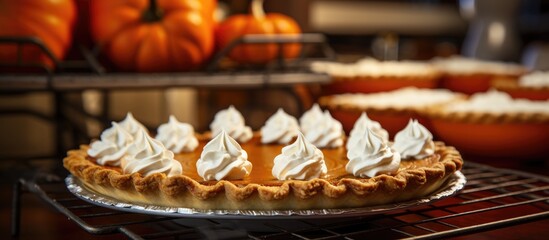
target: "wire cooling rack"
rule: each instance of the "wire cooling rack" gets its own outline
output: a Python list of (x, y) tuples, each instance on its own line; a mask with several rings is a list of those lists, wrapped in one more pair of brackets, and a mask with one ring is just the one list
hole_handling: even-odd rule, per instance
[(418, 239), (439, 239), (472, 234), (549, 219), (549, 178), (543, 176), (467, 162), (463, 171), (468, 181), (465, 187), (459, 194), (432, 204), (398, 211), (387, 214), (331, 219), (275, 220), (228, 220), (194, 219), (153, 216), (142, 214), (123, 212), (97, 206), (78, 199), (67, 190), (63, 181), (37, 181), (19, 180), (14, 189), (12, 235), (17, 236), (20, 229), (20, 196), (27, 191), (38, 196), (82, 228), (93, 235), (123, 234), (130, 239), (172, 239), (176, 238), (195, 239), (239, 239), (243, 238), (256, 239), (362, 239), (366, 238), (387, 239), (403, 238)]

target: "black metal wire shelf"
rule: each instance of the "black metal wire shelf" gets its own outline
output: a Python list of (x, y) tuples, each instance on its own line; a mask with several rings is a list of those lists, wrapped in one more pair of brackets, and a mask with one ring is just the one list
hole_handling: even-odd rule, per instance
[[(55, 56), (41, 40), (34, 37), (0, 37), (0, 45), (5, 44), (17, 45), (19, 53), (18, 57), (11, 62), (0, 62), (0, 69), (8, 69), (8, 72), (0, 72), (0, 93), (26, 92), (33, 91), (79, 91), (87, 89), (157, 88), (182, 87), (225, 88), (229, 87), (248, 88), (252, 87), (259, 88), (267, 86), (290, 86), (296, 84), (325, 83), (329, 82), (329, 77), (324, 74), (313, 73), (306, 67), (306, 63), (318, 59), (313, 56), (308, 56), (303, 49), (298, 58), (291, 60), (283, 60), (282, 51), (284, 45), (290, 43), (298, 43), (304, 46), (318, 46), (322, 56), (320, 59), (335, 59), (335, 53), (328, 44), (325, 36), (321, 34), (311, 33), (272, 36), (266, 35), (246, 35), (234, 41), (225, 48), (220, 50), (200, 71), (181, 73), (145, 73), (123, 72), (107, 72), (98, 60), (98, 49), (90, 50), (80, 46), (81, 59), (77, 60), (62, 61)], [(230, 67), (221, 67), (222, 61), (232, 49), (242, 44), (276, 44), (280, 46), (280, 51), (276, 60), (269, 64), (260, 66), (248, 65), (238, 65)], [(41, 63), (25, 62), (21, 57), (22, 47), (29, 45), (36, 46), (54, 63), (55, 69)], [(27, 73), (28, 69), (35, 69), (31, 73)]]
[(468, 179), (466, 186), (458, 195), (431, 204), (379, 215), (334, 219), (280, 220), (271, 221), (255, 220), (224, 220), (172, 218), (117, 211), (93, 205), (78, 199), (69, 192), (62, 181), (33, 181), (21, 179), (14, 187), (12, 235), (17, 236), (20, 229), (20, 197), (25, 192), (29, 192), (38, 196), (89, 233), (95, 235), (121, 234), (130, 239), (157, 239), (176, 238), (195, 239), (199, 238), (220, 239), (237, 239), (241, 238), (258, 239), (362, 239), (366, 238), (387, 239), (403, 238), (416, 239), (439, 239), (466, 235), (549, 219), (549, 178), (543, 176), (467, 162), (462, 171)]

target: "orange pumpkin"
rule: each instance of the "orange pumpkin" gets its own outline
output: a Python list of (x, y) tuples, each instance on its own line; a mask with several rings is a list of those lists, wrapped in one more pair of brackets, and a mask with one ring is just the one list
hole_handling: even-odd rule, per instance
[[(62, 59), (65, 55), (71, 44), (72, 38), (72, 27), (76, 19), (76, 8), (73, 0), (2, 0), (0, 3), (0, 36), (27, 37), (38, 37), (51, 51), (57, 58)], [(53, 62), (35, 45), (22, 45), (21, 60), (25, 63), (44, 63), (49, 66), (53, 66)], [(17, 46), (13, 44), (0, 44), (0, 61), (5, 62), (14, 63), (17, 59)]]
[[(243, 15), (245, 14), (233, 15), (218, 25), (216, 32), (217, 44), (221, 49), (225, 47), (235, 40), (247, 34), (262, 34), (266, 35), (285, 34), (300, 34), (301, 30), (298, 24), (291, 18), (282, 14), (274, 13), (265, 14), (263, 10), (263, 0), (253, 0), (251, 7), (251, 15)], [(279, 49), (279, 44), (241, 44), (236, 47), (229, 53), (229, 57), (235, 61), (240, 63), (263, 64), (269, 62), (277, 57)], [(283, 45), (283, 56), (286, 58), (293, 58), (297, 56), (302, 48), (300, 44), (293, 43)]]
[(92, 0), (91, 5), (91, 22), (92, 36), (112, 62), (120, 69), (126, 71), (154, 72), (167, 71), (183, 71), (196, 69), (200, 67), (202, 63), (210, 57), (214, 47), (213, 14), (216, 4), (216, 0), (186, 1), (164, 0)]

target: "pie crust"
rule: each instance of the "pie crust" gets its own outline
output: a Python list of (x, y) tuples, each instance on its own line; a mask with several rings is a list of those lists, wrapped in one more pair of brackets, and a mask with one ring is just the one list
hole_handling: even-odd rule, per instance
[(507, 124), (511, 123), (522, 124), (549, 124), (549, 114), (543, 113), (510, 112), (495, 113), (474, 111), (447, 111), (445, 108), (451, 104), (441, 105), (433, 106), (425, 110), (425, 112), (430, 119), (443, 119), (447, 121), (467, 123), (488, 123)]
[[(447, 101), (419, 106), (378, 106), (374, 105), (368, 106), (358, 106), (352, 103), (336, 103), (332, 100), (335, 96), (324, 96), (319, 99), (319, 103), (323, 108), (327, 108), (335, 119), (339, 120), (342, 124), (345, 131), (349, 133), (353, 127), (355, 122), (360, 116), (362, 112), (366, 112), (369, 118), (380, 123), (383, 128), (387, 130), (390, 136), (394, 137), (396, 133), (405, 127), (410, 119), (417, 119), (420, 123), (429, 128), (429, 120), (425, 117), (425, 113), (431, 108), (448, 103)], [(461, 94), (456, 94), (454, 98), (449, 102), (462, 100), (466, 98), (466, 96)]]
[(522, 159), (533, 158), (537, 158), (549, 154), (549, 148), (546, 147), (549, 140), (549, 114), (539, 113), (515, 113), (511, 112), (501, 113), (475, 112), (450, 112), (445, 110), (445, 106), (437, 106), (436, 108), (432, 108), (427, 111), (430, 124), (430, 128), (437, 137), (446, 143), (456, 147), (465, 155), (475, 156)]
[(537, 87), (525, 86), (521, 86), (518, 79), (514, 78), (502, 78), (493, 81), (491, 86), (496, 89), (508, 93), (511, 97), (516, 98), (522, 98), (532, 100), (545, 100), (549, 99), (549, 87), (545, 86)]
[(453, 56), (448, 58), (434, 59), (433, 62), (434, 66), (442, 73), (442, 78), (440, 82), (440, 87), (448, 89), (455, 92), (459, 92), (471, 95), (471, 94), (479, 92), (484, 92), (490, 89), (494, 80), (501, 78), (517, 78), (526, 73), (527, 69), (522, 65), (510, 63), (475, 59), (458, 56)]
[(371, 93), (395, 90), (404, 87), (431, 88), (437, 88), (441, 74), (433, 65), (427, 62), (413, 61), (380, 61), (370, 58), (363, 58), (354, 63), (322, 62), (312, 62), (311, 67), (312, 72), (322, 73), (330, 75), (332, 80), (330, 84), (322, 85), (322, 95), (328, 95), (346, 93)]
[(448, 73), (443, 76), (441, 80), (441, 87), (451, 90), (455, 92), (459, 92), (467, 94), (473, 94), (479, 92), (484, 92), (490, 89), (494, 80), (501, 78), (517, 78), (521, 75), (499, 75), (483, 73), (460, 74), (452, 73)]
[(322, 85), (323, 95), (328, 95), (346, 93), (370, 93), (390, 91), (406, 87), (428, 88), (430, 89), (438, 87), (439, 77), (439, 73), (433, 73), (432, 75), (424, 76), (382, 76), (378, 77), (360, 76), (352, 77), (354, 78), (344, 77), (332, 76), (332, 82), (326, 85)]
[(241, 145), (249, 153), (249, 159), (253, 164), (252, 174), (257, 173), (255, 177), (251, 175), (249, 179), (230, 181), (204, 181), (193, 174), (196, 159), (207, 139), (199, 136), (201, 146), (192, 153), (176, 154), (176, 159), (181, 162), (184, 170), (183, 175), (168, 177), (162, 173), (157, 173), (144, 177), (140, 173), (122, 174), (120, 168), (97, 165), (94, 159), (87, 155), (88, 145), (83, 145), (78, 149), (69, 151), (63, 165), (88, 188), (98, 193), (126, 202), (172, 207), (180, 207), (200, 209), (251, 210), (291, 210), (347, 208), (379, 205), (409, 200), (430, 194), (440, 187), (453, 173), (461, 169), (463, 162), (460, 154), (456, 149), (441, 142), (436, 142), (436, 150), (434, 155), (422, 160), (402, 160), (400, 169), (393, 175), (382, 174), (372, 178), (358, 178), (344, 172), (344, 167), (347, 161), (345, 148), (322, 149), (329, 170), (328, 177), (304, 181), (295, 180), (279, 181), (270, 175), (270, 163), (272, 166), (272, 157), (277, 155), (283, 146), (259, 144), (260, 135), (256, 133), (251, 141)]

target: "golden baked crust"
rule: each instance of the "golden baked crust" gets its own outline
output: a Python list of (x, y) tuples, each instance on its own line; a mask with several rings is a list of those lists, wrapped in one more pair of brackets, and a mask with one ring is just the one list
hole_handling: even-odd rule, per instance
[(331, 79), (334, 81), (388, 81), (392, 80), (413, 81), (430, 81), (437, 80), (441, 77), (441, 73), (434, 71), (430, 74), (420, 75), (415, 76), (413, 75), (394, 75), (372, 76), (362, 75), (350, 77), (336, 75), (332, 75)]
[(490, 89), (495, 79), (506, 78), (517, 78), (523, 73), (513, 74), (506, 74), (484, 73), (478, 73), (452, 73), (444, 74), (440, 82), (440, 87), (448, 89), (455, 92), (459, 92), (467, 94), (473, 94), (479, 92), (484, 92)]
[(427, 109), (423, 112), (431, 119), (440, 119), (451, 122), (474, 123), (496, 123), (500, 124), (509, 123), (531, 123), (535, 124), (542, 123), (549, 123), (549, 114), (540, 112), (541, 113), (515, 112), (503, 112), (499, 113), (489, 112), (467, 111), (448, 111), (447, 108), (450, 105), (439, 105)]
[(326, 108), (332, 110), (341, 110), (353, 112), (361, 112), (365, 111), (369, 113), (387, 113), (391, 114), (393, 113), (397, 114), (404, 113), (416, 113), (419, 108), (406, 108), (399, 106), (389, 106), (385, 107), (377, 106), (370, 106), (366, 107), (358, 106), (354, 104), (350, 103), (343, 103), (335, 104), (333, 100), (334, 96), (322, 96), (318, 101), (321, 107)]
[[(439, 188), (451, 174), (461, 169), (463, 162), (460, 154), (455, 148), (445, 145), (441, 142), (436, 142), (436, 152), (433, 156), (428, 165), (415, 167), (413, 163), (406, 165), (411, 167), (403, 167), (393, 176), (384, 174), (371, 178), (358, 178), (351, 176), (346, 176), (334, 179), (315, 179), (307, 181), (290, 180), (277, 184), (242, 183), (238, 181), (225, 181), (203, 182), (184, 175), (169, 177), (162, 173), (158, 173), (145, 177), (137, 173), (133, 174), (123, 174), (119, 168), (101, 166), (96, 164), (87, 154), (88, 145), (82, 145), (79, 149), (69, 151), (63, 162), (66, 169), (92, 190), (125, 202), (139, 203), (162, 206), (179, 207), (202, 209), (235, 209), (272, 210), (346, 208), (376, 205), (408, 200), (427, 195)], [(262, 166), (253, 166), (257, 168)]]
[(353, 112), (361, 112), (365, 111), (369, 113), (375, 113), (398, 114), (410, 114), (423, 113), (427, 111), (431, 108), (434, 108), (438, 106), (445, 105), (454, 101), (460, 101), (466, 98), (464, 94), (455, 93), (455, 97), (451, 100), (437, 103), (421, 105), (411, 106), (379, 106), (375, 105), (365, 106), (359, 106), (353, 103), (338, 103), (333, 100), (336, 96), (325, 96), (320, 98), (319, 101), (320, 106), (327, 108), (331, 110), (341, 110)]
[[(349, 133), (362, 112), (366, 112), (369, 118), (380, 123), (390, 136), (394, 136), (407, 125), (410, 119), (416, 119), (424, 125), (428, 125), (428, 121), (424, 116), (426, 111), (430, 108), (460, 100), (465, 99), (466, 95), (458, 93), (451, 93), (446, 97), (439, 99), (424, 99), (417, 103), (412, 102), (408, 103), (402, 99), (403, 104), (393, 104), (389, 102), (382, 104), (373, 101), (381, 101), (378, 96), (382, 95), (386, 98), (394, 93), (387, 93), (361, 94), (353, 95), (349, 95), (341, 94), (321, 97), (318, 102), (324, 108), (328, 109), (334, 118), (341, 122), (345, 131)], [(407, 92), (406, 95), (413, 94), (422, 95), (426, 92), (430, 92), (435, 90), (423, 90), (416, 92)], [(394, 94), (391, 99), (400, 99), (398, 95)], [(405, 89), (395, 91), (410, 91)], [(368, 102), (361, 99), (366, 98)], [(373, 104), (366, 104), (371, 102)]]
[(392, 91), (398, 89), (406, 87), (412, 87), (430, 89), (436, 88), (438, 86), (440, 78), (435, 74), (430, 75), (420, 76), (367, 76), (345, 77), (332, 76), (332, 83), (321, 86), (323, 96), (336, 94), (351, 93), (372, 93)]
[(539, 91), (549, 91), (549, 86), (520, 86), (518, 78), (498, 78), (493, 81), (492, 84), (493, 87), (499, 90), (520, 90)]
[(520, 159), (534, 159), (545, 156), (549, 153), (549, 149), (547, 149), (547, 142), (549, 142), (549, 114), (545, 113), (534, 113), (504, 112), (496, 113), (486, 112), (464, 111), (455, 112), (446, 110), (445, 107), (452, 107), (450, 106), (440, 106), (429, 110), (428, 114), (431, 131), (443, 141), (459, 149), (461, 153), (471, 156), (503, 159), (507, 158)]
[(549, 99), (549, 86), (525, 86), (520, 84), (518, 78), (504, 78), (500, 79), (492, 80), (492, 87), (500, 91), (505, 92), (513, 98), (518, 99), (522, 98), (523, 99), (527, 99), (537, 101), (544, 101)]

